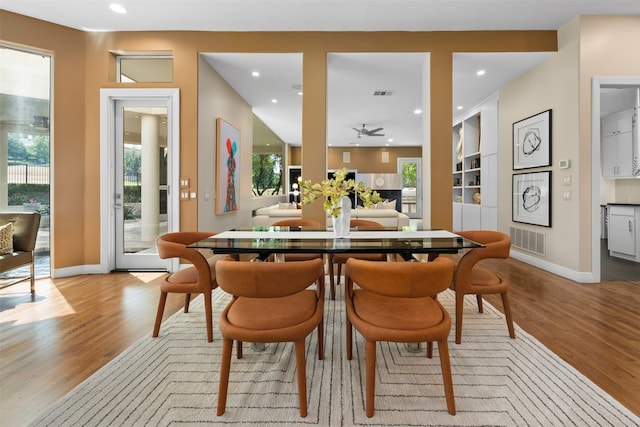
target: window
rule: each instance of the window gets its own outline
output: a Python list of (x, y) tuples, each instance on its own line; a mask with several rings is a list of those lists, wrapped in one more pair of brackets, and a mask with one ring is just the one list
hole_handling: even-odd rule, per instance
[(172, 71), (173, 63), (173, 58), (170, 56), (150, 56), (139, 55), (135, 56), (123, 55), (117, 57), (117, 71), (118, 81), (123, 83), (140, 82), (173, 82), (173, 77)]
[(252, 164), (252, 193), (253, 197), (261, 197), (285, 194), (284, 184), (285, 178), (284, 153), (285, 145), (282, 140), (269, 129), (259, 118), (254, 115), (253, 120), (253, 141)]

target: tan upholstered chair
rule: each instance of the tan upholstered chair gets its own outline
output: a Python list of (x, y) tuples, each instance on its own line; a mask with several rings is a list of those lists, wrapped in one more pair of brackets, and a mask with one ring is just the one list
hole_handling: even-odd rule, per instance
[(176, 257), (185, 259), (191, 262), (193, 266), (168, 275), (163, 280), (160, 286), (161, 292), (153, 334), (153, 338), (158, 336), (168, 293), (186, 293), (184, 311), (188, 312), (191, 294), (202, 293), (204, 298), (207, 333), (207, 338), (209, 342), (213, 341), (212, 303), (211, 298), (213, 289), (217, 287), (214, 264), (217, 257), (205, 258), (203, 254), (196, 249), (188, 248), (187, 245), (207, 238), (215, 234), (210, 232), (175, 232), (161, 235), (156, 241), (159, 256), (163, 259)]
[[(307, 416), (305, 341), (307, 336), (316, 328), (318, 329), (318, 358), (322, 360), (324, 353), (323, 339), (324, 279), (324, 267), (321, 259), (293, 262), (239, 262), (228, 258), (219, 261), (216, 266), (218, 283), (223, 290), (234, 297), (224, 310), (220, 319), (220, 330), (223, 338), (217, 415), (225, 413), (233, 343), (237, 340), (238, 358), (242, 358), (242, 342), (264, 343), (283, 342), (295, 342), (299, 402), (301, 418)], [(317, 289), (306, 289), (315, 282)]]
[[(330, 290), (331, 300), (335, 299), (335, 286), (340, 284), (340, 279), (342, 272), (342, 265), (345, 264), (348, 258), (354, 258), (372, 261), (386, 261), (387, 258), (386, 254), (357, 254), (335, 253), (329, 255), (328, 263), (329, 267), (330, 285)], [(365, 227), (377, 229), (385, 229), (380, 223), (371, 220), (353, 219), (349, 222), (351, 227)], [(337, 272), (334, 279), (334, 265), (337, 265)]]
[(482, 301), (482, 294), (500, 294), (502, 301), (510, 338), (515, 338), (508, 293), (508, 281), (497, 275), (477, 265), (480, 260), (490, 258), (509, 258), (511, 243), (509, 236), (498, 231), (480, 230), (470, 230), (455, 233), (465, 238), (484, 245), (484, 247), (472, 249), (465, 253), (458, 263), (452, 284), (456, 294), (456, 343), (460, 345), (461, 339), (463, 318), (464, 298), (465, 294), (476, 294), (479, 312), (483, 312)]
[(14, 213), (6, 212), (0, 214), (0, 225), (5, 225), (12, 222), (11, 250), (6, 253), (0, 253), (0, 273), (4, 273), (25, 265), (29, 265), (30, 269), (29, 275), (12, 280), (6, 287), (30, 278), (30, 287), (31, 297), (35, 298), (35, 283), (34, 254), (41, 217), (40, 213), (32, 212), (18, 212)]
[[(278, 221), (273, 223), (272, 226), (295, 227), (303, 227), (307, 226), (316, 227), (321, 227), (321, 224), (317, 221), (312, 219), (294, 218), (295, 219), (290, 219)], [(323, 258), (322, 254), (307, 254), (301, 253), (299, 254), (285, 254), (284, 258), (285, 262), (306, 260), (318, 258)]]
[(376, 341), (385, 341), (409, 343), (431, 342), (436, 341), (438, 346), (448, 412), (453, 415), (456, 413), (447, 340), (451, 329), (451, 322), (448, 312), (438, 301), (436, 297), (438, 293), (448, 288), (453, 275), (454, 262), (447, 258), (439, 258), (429, 263), (415, 262), (374, 262), (349, 258), (346, 264), (346, 282), (345, 297), (347, 317), (346, 326), (346, 348), (348, 361), (352, 359), (352, 326), (364, 336), (366, 343), (366, 415), (371, 418), (374, 413), (376, 354)]

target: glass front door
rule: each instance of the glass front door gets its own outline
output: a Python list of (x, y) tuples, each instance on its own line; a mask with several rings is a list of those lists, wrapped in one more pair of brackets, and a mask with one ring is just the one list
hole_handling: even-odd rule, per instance
[(115, 270), (153, 269), (165, 269), (166, 263), (158, 257), (155, 243), (156, 237), (168, 231), (167, 184), (168, 180), (167, 163), (168, 158), (167, 123), (168, 106), (166, 100), (142, 99), (129, 99), (116, 101), (115, 160), (114, 206), (115, 228)]

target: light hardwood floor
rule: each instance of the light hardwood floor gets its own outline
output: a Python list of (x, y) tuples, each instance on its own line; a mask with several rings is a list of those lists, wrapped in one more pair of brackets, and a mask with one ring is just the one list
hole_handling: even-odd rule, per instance
[[(158, 283), (159, 273), (116, 273), (37, 281), (37, 301), (32, 302), (28, 293), (28, 282), (0, 290), (0, 425), (22, 426), (120, 353), (138, 339), (151, 333), (159, 294)], [(635, 413), (640, 416), (640, 282), (616, 281), (593, 284), (578, 284), (512, 259), (504, 261), (482, 261), (487, 268), (498, 271), (512, 282), (510, 291), (514, 321)], [(183, 296), (170, 296), (164, 318), (180, 309), (183, 303)], [(491, 296), (486, 300), (497, 308), (502, 308), (499, 298)], [(214, 315), (214, 338), (218, 339), (217, 314)]]

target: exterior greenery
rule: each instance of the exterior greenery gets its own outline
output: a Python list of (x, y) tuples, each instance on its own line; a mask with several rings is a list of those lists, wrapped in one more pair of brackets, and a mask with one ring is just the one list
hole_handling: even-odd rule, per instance
[(8, 206), (20, 206), (24, 203), (29, 203), (30, 201), (34, 203), (39, 203), (42, 205), (50, 205), (49, 194), (49, 184), (8, 184)]
[(252, 154), (252, 189), (253, 195), (257, 197), (269, 195), (274, 195), (281, 194), (283, 185), (282, 158), (281, 153), (273, 153), (269, 154)]
[(403, 163), (402, 172), (403, 188), (415, 188), (417, 183), (417, 170), (416, 163)]

